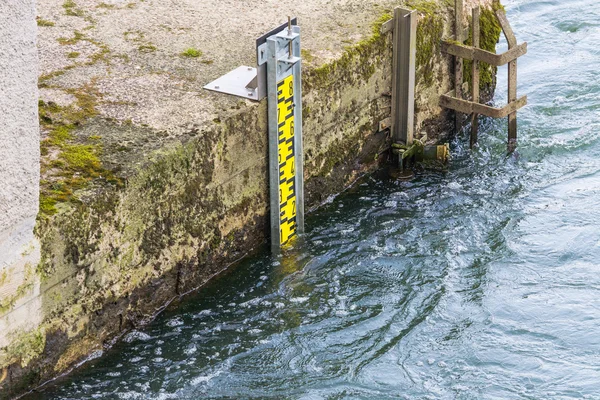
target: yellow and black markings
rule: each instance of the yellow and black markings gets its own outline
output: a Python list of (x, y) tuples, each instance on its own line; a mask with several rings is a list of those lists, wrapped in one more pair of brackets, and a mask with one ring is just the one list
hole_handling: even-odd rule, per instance
[(297, 231), (296, 208), (296, 184), (295, 162), (294, 107), (294, 76), (290, 75), (277, 83), (278, 129), (278, 153), (279, 175), (280, 245), (285, 245), (296, 235)]

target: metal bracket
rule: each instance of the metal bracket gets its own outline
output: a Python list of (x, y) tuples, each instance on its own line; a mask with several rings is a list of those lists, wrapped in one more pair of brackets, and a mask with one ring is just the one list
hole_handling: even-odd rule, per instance
[(379, 122), (379, 124), (378, 131), (381, 132), (391, 127), (391, 117), (387, 117)]
[[(260, 101), (267, 96), (267, 70), (266, 66), (267, 58), (267, 45), (266, 41), (268, 37), (281, 34), (288, 24), (285, 23), (258, 38), (256, 41), (257, 67), (241, 66), (211, 82), (204, 86), (204, 89), (237, 96), (256, 101)], [(293, 18), (290, 23), (297, 26), (297, 18)]]

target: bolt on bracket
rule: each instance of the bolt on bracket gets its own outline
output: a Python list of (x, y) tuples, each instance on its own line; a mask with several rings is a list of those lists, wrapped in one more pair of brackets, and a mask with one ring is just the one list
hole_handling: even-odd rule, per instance
[[(267, 69), (266, 65), (267, 59), (267, 38), (276, 35), (283, 38), (287, 38), (287, 31), (284, 30), (288, 26), (287, 22), (256, 39), (257, 67), (241, 66), (220, 77), (204, 86), (204, 89), (232, 95), (256, 101), (264, 99), (267, 95)], [(294, 18), (290, 20), (292, 25), (297, 25), (297, 18)], [(293, 37), (289, 40), (294, 40), (296, 34), (292, 32)]]

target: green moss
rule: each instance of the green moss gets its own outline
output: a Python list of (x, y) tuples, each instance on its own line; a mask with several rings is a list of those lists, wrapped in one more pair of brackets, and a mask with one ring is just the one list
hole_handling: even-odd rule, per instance
[[(480, 48), (495, 53), (496, 46), (502, 30), (495, 14), (495, 10), (504, 9), (499, 0), (494, 0), (491, 8), (485, 8), (481, 9), (480, 18)], [(480, 79), (480, 91), (488, 90), (494, 84), (494, 80), (497, 72), (497, 67), (481, 62), (479, 63)], [(464, 66), (463, 73), (464, 79), (470, 85), (472, 81), (472, 60), (464, 60)], [(472, 29), (469, 29), (469, 36), (465, 43), (467, 45), (472, 45)]]
[(84, 64), (86, 65), (93, 65), (100, 61), (104, 61), (107, 65), (110, 63), (109, 58), (110, 51), (107, 45), (87, 39), (85, 39), (89, 42), (96, 45), (96, 46), (100, 47), (100, 51), (90, 56), (89, 61)]
[(157, 47), (151, 44), (143, 44), (138, 47), (138, 51), (142, 52), (147, 53), (153, 52), (157, 50)]
[(439, 10), (439, 5), (436, 1), (430, 0), (408, 0), (405, 2), (405, 6), (406, 6), (419, 12), (421, 15), (430, 16), (438, 12)]
[(80, 32), (76, 31), (75, 30), (73, 38), (68, 38), (60, 37), (56, 40), (62, 45), (73, 45), (84, 39), (84, 35)]
[(17, 288), (14, 294), (0, 299), (0, 313), (2, 314), (8, 311), (13, 308), (17, 301), (30, 291), (33, 287), (34, 269), (28, 264), (25, 268), (25, 275), (23, 281)]
[(67, 71), (63, 70), (59, 70), (57, 71), (53, 71), (53, 72), (41, 75), (38, 79), (38, 85), (40, 88), (47, 87), (47, 82), (52, 79), (59, 76), (63, 75)]
[(51, 21), (45, 20), (39, 17), (37, 17), (36, 20), (38, 26), (43, 27), (51, 27), (55, 26), (55, 23)]
[(91, 85), (80, 89), (71, 89), (66, 91), (77, 99), (75, 104), (67, 107), (62, 107), (55, 104), (39, 101), (39, 107), (40, 123), (43, 129), (48, 132), (47, 136), (41, 143), (41, 153), (47, 155), (42, 158), (42, 166), (41, 171), (44, 178), (41, 182), (40, 205), (40, 216), (45, 217), (55, 214), (57, 210), (57, 204), (67, 202), (77, 202), (76, 191), (83, 188), (91, 181), (101, 176), (110, 184), (121, 185), (121, 181), (111, 172), (103, 168), (100, 158), (102, 149), (101, 144), (97, 139), (90, 139), (86, 142), (76, 138), (73, 133), (77, 127), (83, 125), (88, 119), (97, 115), (96, 104), (98, 95)]
[(305, 49), (301, 49), (301, 56), (304, 62), (310, 63), (313, 62), (315, 57), (314, 57), (310, 51)]
[(84, 17), (85, 15), (84, 11), (82, 9), (78, 8), (76, 3), (72, 0), (67, 0), (63, 3), (63, 7), (65, 10), (65, 14), (69, 16), (73, 16)]
[(73, 172), (82, 172), (87, 174), (88, 176), (93, 177), (97, 176), (97, 171), (101, 170), (101, 164), (97, 154), (98, 150), (97, 146), (91, 145), (71, 144), (67, 144), (63, 146), (63, 151), (60, 156), (62, 160), (64, 160), (68, 169)]
[(78, 52), (71, 52), (67, 54), (67, 58), (73, 59), (79, 57), (80, 53)]
[(202, 56), (203, 52), (199, 50), (194, 48), (187, 48), (186, 50), (181, 53), (181, 55), (187, 57), (196, 58)]
[(95, 7), (98, 8), (113, 9), (115, 6), (111, 4), (108, 4), (103, 2), (99, 4)]
[(35, 330), (25, 333), (20, 333), (17, 340), (10, 345), (7, 350), (7, 356), (8, 364), (19, 361), (22, 367), (26, 367), (33, 359), (43, 353), (46, 343), (46, 336), (44, 331), (40, 329), (41, 330)]
[(56, 206), (57, 200), (44, 193), (40, 193), (40, 212), (44, 215), (50, 216), (55, 214), (57, 211)]
[(341, 57), (329, 63), (327, 63), (317, 68), (307, 70), (304, 79), (304, 84), (307, 88), (314, 87), (318, 87), (322, 88), (331, 85), (343, 77), (348, 80), (358, 79), (367, 80), (375, 73), (378, 55), (386, 48), (386, 38), (380, 34), (381, 25), (393, 17), (388, 13), (384, 13), (372, 24), (372, 35), (352, 46), (347, 47)]
[(406, 5), (418, 11), (421, 15), (417, 28), (416, 47), (416, 62), (417, 80), (428, 88), (434, 83), (435, 59), (436, 55), (440, 54), (440, 45), (443, 35), (444, 21), (442, 12), (437, 3), (430, 1), (417, 2), (415, 1), (409, 1)]
[(324, 177), (328, 176), (333, 171), (336, 166), (345, 162), (350, 159), (352, 159), (359, 154), (361, 146), (362, 139), (364, 136), (365, 131), (370, 131), (370, 124), (368, 124), (351, 131), (352, 135), (341, 139), (336, 139), (334, 143), (327, 148), (329, 149), (326, 153), (319, 155), (316, 159), (317, 167), (320, 167), (317, 176)]

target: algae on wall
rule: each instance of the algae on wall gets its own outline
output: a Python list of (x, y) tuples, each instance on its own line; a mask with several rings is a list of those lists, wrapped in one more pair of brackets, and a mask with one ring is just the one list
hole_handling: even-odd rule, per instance
[[(480, 48), (487, 51), (495, 53), (496, 45), (500, 37), (502, 30), (495, 14), (498, 9), (504, 9), (499, 0), (493, 0), (491, 7), (482, 7), (480, 14)], [(479, 64), (480, 81), (480, 90), (483, 94), (484, 101), (491, 99), (495, 87), (497, 68), (481, 61)], [(472, 60), (464, 60), (463, 77), (465, 81), (469, 83), (469, 88), (472, 81)], [(464, 44), (468, 45), (472, 45), (472, 22), (469, 18), (469, 34), (467, 39)]]
[[(45, 340), (26, 340), (17, 353), (29, 363), (11, 365), (11, 390), (17, 393), (17, 382), (38, 383), (69, 368), (95, 350), (99, 350), (128, 329), (150, 320), (164, 305), (200, 284), (266, 240), (268, 214), (266, 104), (239, 103), (202, 126), (186, 125), (184, 139), (166, 140), (155, 147), (144, 141), (144, 150), (134, 154), (125, 143), (115, 147), (107, 138), (138, 130), (148, 137), (169, 137), (167, 133), (98, 116), (94, 86), (87, 91), (70, 93), (76, 100), (75, 106), (61, 106), (45, 101), (39, 106), (48, 138), (42, 145), (47, 153), (44, 160), (48, 179), (42, 185), (44, 214), (37, 227), (43, 246), (43, 260), (36, 272), (41, 276), (44, 322), (39, 330)], [(391, 80), (391, 35), (380, 35), (379, 28), (391, 15), (388, 9), (374, 22), (371, 34), (346, 49), (337, 59), (320, 65), (305, 65), (303, 84), (305, 171), (308, 208), (341, 191), (360, 174), (373, 169), (385, 156), (387, 137), (378, 131), (378, 122), (389, 116)], [(448, 91), (452, 84), (448, 57), (440, 54), (440, 40), (451, 35), (453, 19), (452, 8), (446, 1), (411, 1), (404, 5), (417, 9), (420, 17), (417, 35), (417, 64), (416, 133), (425, 129), (432, 141), (446, 133), (440, 127), (447, 118), (439, 106), (439, 95)]]

